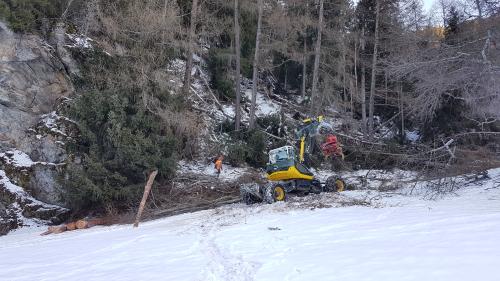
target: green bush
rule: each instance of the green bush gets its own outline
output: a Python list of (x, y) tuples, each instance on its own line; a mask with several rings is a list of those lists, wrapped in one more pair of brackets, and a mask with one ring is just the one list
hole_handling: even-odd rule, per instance
[(240, 142), (235, 142), (229, 145), (228, 148), (228, 154), (226, 158), (226, 159), (230, 164), (234, 166), (238, 166), (244, 163), (246, 159), (247, 153), (247, 145), (245, 142), (239, 141)]
[(257, 124), (265, 130), (266, 132), (279, 136), (287, 132), (281, 132), (280, 123), (280, 118), (279, 114), (270, 114), (272, 115), (267, 115), (263, 117), (258, 117), (256, 120)]
[(216, 92), (219, 96), (227, 100), (231, 100), (235, 98), (235, 93), (233, 80), (229, 79), (230, 63), (230, 58), (231, 54), (229, 49), (220, 49), (212, 48), (209, 52), (207, 63), (209, 72), (211, 73), (211, 78), (210, 82), (211, 86)]
[(80, 135), (76, 143), (69, 145), (69, 151), (82, 158), (82, 166), (71, 166), (64, 182), (66, 188), (63, 198), (76, 210), (85, 208), (104, 209), (109, 206), (124, 208), (133, 200), (138, 200), (148, 172), (153, 169), (159, 169), (158, 179), (167, 178), (173, 175), (176, 166), (175, 155), (176, 138), (161, 129), (160, 122), (144, 108), (137, 94), (131, 91), (123, 90), (121, 91), (93, 91), (80, 96), (69, 110), (70, 116), (77, 121)]
[(261, 167), (265, 165), (267, 161), (267, 138), (266, 134), (261, 131), (255, 130), (248, 133), (247, 147), (247, 151), (246, 160), (250, 165), (257, 167)]
[(248, 79), (252, 79), (253, 75), (253, 59), (249, 59), (242, 57), (240, 61), (241, 68), (241, 72), (242, 76), (248, 78)]
[(4, 18), (8, 23), (10, 28), (16, 32), (26, 33), (40, 31), (44, 24), (52, 25), (54, 19), (60, 18), (60, 14), (64, 9), (62, 8), (65, 1), (61, 0), (2, 0), (0, 3), (0, 17)]
[(269, 138), (269, 143), (270, 141), (269, 147), (274, 148), (286, 145), (286, 136), (290, 135), (290, 134), (294, 135), (294, 132), (289, 131), (290, 126), (286, 126), (285, 120), (281, 120), (281, 119), (279, 114), (274, 114), (261, 117), (257, 118), (256, 121), (259, 127), (260, 127), (266, 132), (276, 136), (281, 137), (281, 139), (275, 138)]
[(267, 161), (268, 140), (266, 134), (258, 130), (252, 130), (252, 131), (236, 133), (232, 136), (231, 142), (228, 146), (228, 154), (225, 159), (232, 165), (238, 166), (244, 163), (248, 163), (252, 166), (259, 168), (263, 167)]
[[(247, 10), (242, 10), (240, 14), (240, 20), (241, 36), (240, 40), (241, 42), (241, 52), (242, 62), (244, 58), (245, 59), (249, 60), (252, 65), (255, 49), (255, 41), (256, 35), (257, 19), (256, 14), (251, 12)], [(249, 79), (252, 76), (247, 76)]]
[(228, 118), (226, 118), (219, 124), (215, 127), (215, 132), (218, 133), (230, 133), (234, 132), (235, 128), (235, 121)]

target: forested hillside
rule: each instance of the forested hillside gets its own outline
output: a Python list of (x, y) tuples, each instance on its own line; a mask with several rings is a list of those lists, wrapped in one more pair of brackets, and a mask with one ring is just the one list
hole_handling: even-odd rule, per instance
[[(429, 13), (424, 13), (422, 1), (415, 0), (216, 0), (0, 0), (0, 37), (5, 45), (0, 50), (0, 122), (0, 153), (1, 183), (29, 187), (35, 198), (70, 209), (60, 220), (90, 214), (114, 214), (126, 212), (138, 204), (149, 171), (158, 169), (157, 184), (163, 188), (159, 196), (167, 209), (179, 178), (179, 165), (196, 161), (208, 164), (219, 155), (225, 155), (224, 165), (252, 167), (255, 177), (268, 161), (268, 150), (287, 144), (296, 145), (295, 129), (302, 119), (322, 115), (334, 125), (335, 132), (343, 146), (345, 159), (326, 159), (317, 153), (308, 159), (313, 167), (352, 171), (359, 169), (412, 169), (433, 178), (500, 167), (500, 2), (484, 0), (437, 0)], [(0, 201), (0, 213), (9, 214), (6, 206), (19, 199), (7, 194), (5, 202)], [(28, 166), (16, 166), (16, 155), (33, 159)], [(16, 81), (33, 74), (33, 83), (22, 86)], [(191, 198), (192, 192), (176, 192), (178, 198)], [(49, 95), (40, 101), (40, 88)], [(56, 83), (62, 89), (54, 96)], [(191, 180), (190, 184), (199, 185), (199, 180)], [(37, 63), (51, 66), (37, 68)]]

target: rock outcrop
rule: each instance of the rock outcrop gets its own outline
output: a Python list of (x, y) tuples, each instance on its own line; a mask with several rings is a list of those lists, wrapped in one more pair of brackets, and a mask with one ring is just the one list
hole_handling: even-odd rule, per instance
[(0, 22), (0, 146), (7, 147), (15, 147), (25, 150), (32, 146), (25, 143), (25, 137), (28, 129), (36, 124), (40, 115), (53, 111), (57, 100), (69, 96), (73, 91), (73, 87), (66, 73), (64, 66), (55, 54), (54, 49), (36, 35), (19, 35), (11, 32), (4, 24)]
[(58, 50), (36, 35), (22, 35), (11, 32), (4, 23), (0, 22), (0, 235), (20, 226), (38, 223), (60, 223), (69, 211), (55, 204), (60, 204), (58, 193), (60, 189), (56, 179), (61, 176), (66, 158), (65, 141), (71, 138), (64, 130), (73, 125), (71, 121), (56, 114), (57, 106), (64, 102), (75, 91), (68, 76), (68, 66), (60, 60)]
[(30, 195), (19, 186), (11, 182), (4, 171), (0, 169), (0, 235), (3, 235), (7, 233), (11, 230), (20, 227), (41, 224), (58, 224), (67, 219), (67, 215), (69, 214), (69, 210), (58, 206), (45, 203), (36, 199)]

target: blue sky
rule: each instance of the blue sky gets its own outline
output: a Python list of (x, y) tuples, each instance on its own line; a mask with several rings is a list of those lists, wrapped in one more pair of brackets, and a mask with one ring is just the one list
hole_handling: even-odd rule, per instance
[(423, 7), (425, 12), (428, 13), (432, 7), (432, 6), (434, 2), (434, 0), (423, 0)]

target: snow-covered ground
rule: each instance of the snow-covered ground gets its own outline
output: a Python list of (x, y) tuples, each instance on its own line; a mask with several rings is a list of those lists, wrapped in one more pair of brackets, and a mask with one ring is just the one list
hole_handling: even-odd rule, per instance
[[(261, 117), (273, 114), (279, 113), (280, 109), (280, 106), (276, 104), (268, 97), (263, 94), (258, 92), (256, 96), (256, 115), (257, 117)], [(244, 91), (244, 95), (250, 102), (252, 99), (252, 89), (248, 89)]]
[[(500, 169), (490, 171), (491, 179), (466, 186), (456, 192), (436, 201), (425, 200), (418, 196), (405, 196), (394, 193), (380, 193), (372, 191), (351, 191), (340, 194), (325, 194), (293, 199), (285, 203), (249, 206), (236, 204), (210, 210), (176, 216), (145, 223), (135, 229), (128, 225), (101, 227), (49, 236), (38, 236), (42, 229), (24, 229), (0, 238), (0, 280), (241, 280), (454, 280), (498, 280), (500, 273)], [(361, 198), (374, 203), (369, 206), (342, 204), (354, 198)]]
[[(178, 167), (178, 173), (189, 173), (198, 175), (202, 176), (217, 177), (216, 171), (213, 163), (196, 162), (192, 162), (180, 161)], [(235, 167), (225, 164), (223, 167), (221, 172), (218, 178), (224, 181), (234, 181), (247, 172), (249, 168), (241, 167)]]

